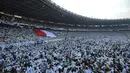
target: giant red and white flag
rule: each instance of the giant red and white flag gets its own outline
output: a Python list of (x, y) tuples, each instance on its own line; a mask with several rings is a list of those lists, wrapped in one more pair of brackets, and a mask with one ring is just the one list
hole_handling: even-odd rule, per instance
[(38, 29), (34, 29), (35, 32), (37, 36), (41, 36), (48, 37), (56, 37), (53, 33), (45, 30)]

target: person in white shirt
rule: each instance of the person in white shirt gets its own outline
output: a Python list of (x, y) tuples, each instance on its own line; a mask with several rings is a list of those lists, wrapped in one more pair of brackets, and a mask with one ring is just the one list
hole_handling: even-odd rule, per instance
[(32, 68), (28, 66), (26, 72), (27, 73), (31, 73)]
[(54, 65), (53, 67), (53, 71), (56, 72), (58, 68)]
[(91, 69), (90, 68), (86, 68), (86, 69), (85, 73), (93, 73)]
[(51, 73), (51, 69), (47, 68), (49, 69), (46, 69), (46, 73)]
[(112, 67), (110, 73), (114, 73), (115, 72), (114, 67)]
[(40, 69), (39, 68), (38, 66), (36, 69), (36, 73), (42, 73)]
[(126, 66), (125, 66), (122, 71), (122, 73), (127, 73)]
[(63, 71), (63, 73), (67, 73), (67, 67), (65, 67)]
[(21, 73), (21, 67), (19, 65), (16, 69), (17, 73)]

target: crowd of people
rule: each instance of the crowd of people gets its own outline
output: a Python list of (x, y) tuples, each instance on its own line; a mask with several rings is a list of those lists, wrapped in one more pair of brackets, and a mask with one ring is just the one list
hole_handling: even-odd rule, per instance
[(67, 31), (114, 31), (112, 30), (116, 31), (125, 30), (130, 30), (128, 27), (129, 24), (123, 24), (117, 25), (119, 24), (107, 25), (101, 25), (103, 24), (99, 25), (95, 25), (87, 24), (89, 25), (84, 25), (76, 24), (78, 25), (72, 24), (59, 23), (48, 21), (42, 21), (29, 18), (27, 18), (19, 16), (16, 17), (16, 15), (5, 14), (1, 14), (0, 12), (0, 23), (4, 23), (5, 24), (17, 26), (24, 27), (24, 26), (27, 27), (25, 26), (32, 28), (30, 27), (40, 28), (52, 30)]
[(18, 27), (10, 26), (3, 26), (7, 24), (13, 25), (18, 24), (28, 25), (28, 23), (23, 23), (24, 21), (21, 22), (21, 19), (19, 23), (16, 19), (10, 18), (11, 19), (7, 19), (4, 17), (2, 17), (3, 19), (0, 20), (0, 73), (130, 73), (130, 36), (129, 31), (119, 32), (76, 32), (56, 31), (51, 31), (57, 36), (56, 38), (40, 37), (36, 36), (34, 30), (31, 28)]
[[(0, 27), (0, 43), (4, 45), (5, 44), (16, 43), (21, 44), (19, 43), (25, 42), (34, 41), (34, 43), (29, 45), (25, 44), (19, 45), (12, 45), (4, 46), (4, 48), (0, 47), (0, 73), (130, 73), (130, 43), (129, 32), (126, 34), (118, 32), (110, 35), (105, 35), (108, 33), (114, 33), (112, 32), (105, 32), (105, 34), (101, 34), (101, 32), (89, 32), (91, 33), (83, 32), (78, 34), (75, 32), (69, 32), (64, 34), (64, 32), (59, 32), (55, 33), (62, 37), (53, 38), (51, 39), (55, 39), (59, 38), (63, 40), (56, 41), (52, 41), (46, 42), (44, 41), (46, 37), (37, 37), (33, 31), (33, 29), (4, 27)], [(85, 34), (87, 35), (82, 35)]]

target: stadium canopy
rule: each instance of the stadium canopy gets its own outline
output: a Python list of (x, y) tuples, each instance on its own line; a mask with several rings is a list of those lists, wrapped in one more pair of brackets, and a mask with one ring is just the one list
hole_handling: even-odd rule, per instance
[(94, 24), (98, 25), (103, 24), (107, 25), (112, 24), (130, 24), (130, 19), (118, 19), (114, 20), (106, 19), (97, 19), (81, 16), (73, 13), (62, 8), (56, 4), (52, 2), (50, 1), (52, 0), (0, 0), (1, 5), (0, 8), (0, 12), (3, 12), (15, 15), (18, 15), (30, 18), (34, 18), (35, 19), (48, 21), (60, 23), (73, 24), (81, 24), (85, 25), (90, 24), (88, 25)]

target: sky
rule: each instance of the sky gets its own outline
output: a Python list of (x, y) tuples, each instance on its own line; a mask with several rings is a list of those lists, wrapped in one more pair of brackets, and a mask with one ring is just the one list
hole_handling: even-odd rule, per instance
[(115, 19), (126, 18), (130, 18), (130, 0), (50, 0), (56, 3), (58, 5), (64, 8), (65, 9), (66, 9), (72, 12), (83, 16), (95, 18), (104, 19)]

